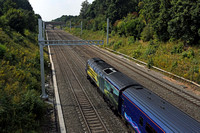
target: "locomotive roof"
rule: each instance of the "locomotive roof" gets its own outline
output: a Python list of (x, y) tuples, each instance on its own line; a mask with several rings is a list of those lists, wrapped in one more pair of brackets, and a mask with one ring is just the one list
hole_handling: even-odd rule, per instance
[(116, 72), (112, 74), (106, 76), (106, 80), (107, 80), (119, 90), (121, 90), (133, 85), (138, 85), (138, 83), (130, 78), (124, 74), (118, 71), (119, 72)]
[[(119, 90), (121, 90), (129, 86), (138, 84), (138, 83), (130, 78), (124, 74), (115, 69), (114, 67), (108, 64), (104, 61), (99, 58), (93, 58), (88, 60), (88, 64), (97, 72), (104, 78), (117, 88)], [(112, 71), (114, 72), (111, 72)]]
[(99, 58), (92, 58), (88, 60), (88, 64), (92, 67), (99, 70), (100, 71), (102, 71), (107, 68), (111, 68), (112, 66), (106, 63), (106, 62)]
[[(141, 89), (135, 89), (133, 85), (132, 87), (126, 89), (123, 93), (127, 98), (135, 104), (142, 110), (151, 118), (162, 127), (165, 127), (168, 131), (179, 132), (199, 132), (200, 130), (200, 123), (193, 119), (189, 116), (172, 105), (149, 90), (145, 88)], [(176, 127), (178, 128), (173, 128)]]

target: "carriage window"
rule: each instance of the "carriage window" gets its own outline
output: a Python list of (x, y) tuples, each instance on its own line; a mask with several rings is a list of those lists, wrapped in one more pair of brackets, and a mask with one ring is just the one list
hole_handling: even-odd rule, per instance
[(146, 123), (146, 125), (145, 129), (147, 133), (157, 133), (153, 127), (148, 123)]
[(142, 127), (143, 125), (143, 119), (144, 118), (140, 117), (139, 122)]

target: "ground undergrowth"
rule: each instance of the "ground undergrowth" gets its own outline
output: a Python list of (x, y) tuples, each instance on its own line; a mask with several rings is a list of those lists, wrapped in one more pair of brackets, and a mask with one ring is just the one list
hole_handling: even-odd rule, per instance
[[(37, 41), (37, 33), (35, 33), (25, 30), (24, 34), (21, 34), (15, 31), (11, 31), (5, 32), (0, 27), (0, 132), (20, 132), (18, 133), (27, 132), (41, 132), (40, 126), (43, 119), (46, 113), (47, 104), (40, 98), (41, 91), (40, 72), (40, 64), (39, 47)], [(47, 69), (47, 63), (48, 57), (45, 53), (45, 65)]]

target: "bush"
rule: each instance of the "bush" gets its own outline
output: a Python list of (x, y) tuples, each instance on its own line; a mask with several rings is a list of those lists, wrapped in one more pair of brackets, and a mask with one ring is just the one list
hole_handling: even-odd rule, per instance
[(194, 51), (191, 49), (187, 50), (189, 51), (184, 51), (182, 54), (182, 58), (186, 58), (185, 57), (189, 58), (193, 58), (194, 56)]
[(175, 60), (172, 64), (171, 69), (172, 72), (178, 65), (178, 62), (176, 61)]
[(141, 19), (137, 17), (132, 17), (132, 15), (129, 15), (124, 19), (125, 23), (125, 35), (128, 36), (135, 36), (136, 38), (140, 38), (141, 33), (145, 25), (142, 19)]
[(149, 69), (153, 67), (154, 63), (153, 64), (153, 60), (154, 59), (150, 58), (148, 60), (147, 66)]
[(125, 35), (126, 31), (125, 30), (125, 22), (121, 20), (120, 20), (117, 25), (117, 29), (118, 33), (120, 36)]
[(154, 31), (153, 33), (153, 28), (149, 25), (147, 25), (143, 30), (141, 34), (141, 39), (145, 42), (150, 40), (153, 39)]
[(152, 41), (154, 40), (151, 40), (148, 46), (148, 47), (145, 52), (145, 55), (148, 56), (156, 53), (158, 46), (159, 45), (157, 45)]
[(111, 36), (114, 36), (115, 35), (115, 31), (113, 29), (111, 32)]
[(137, 58), (141, 56), (142, 53), (141, 52), (138, 48), (137, 50), (134, 50), (133, 53), (133, 58)]
[(111, 41), (108, 45), (108, 47), (109, 47), (115, 44), (115, 41)]
[(184, 44), (183, 43), (179, 43), (178, 46), (174, 46), (172, 50), (171, 49), (171, 54), (180, 53), (182, 53), (184, 46)]
[(122, 40), (119, 40), (118, 42), (114, 44), (114, 46), (113, 50), (117, 50), (119, 47), (120, 49), (120, 47), (122, 44)]
[(128, 43), (129, 45), (135, 43), (135, 37), (134, 36), (130, 36), (128, 39)]
[(21, 94), (15, 94), (12, 96), (4, 92), (0, 92), (1, 103), (0, 108), (0, 128), (1, 132), (5, 133), (8, 132), (30, 132), (34, 130), (35, 129), (39, 128), (39, 120), (42, 120), (45, 112), (46, 111), (46, 107), (45, 103), (41, 100), (39, 96), (36, 92), (35, 90), (30, 90), (26, 92)]
[(8, 25), (13, 29), (14, 29), (18, 32), (23, 33), (25, 28), (26, 28), (27, 24), (26, 26), (26, 17), (24, 13), (20, 10), (16, 9), (11, 9), (5, 14), (7, 21), (8, 19), (7, 25)]
[(6, 46), (5, 46), (1, 44), (0, 45), (0, 58), (2, 59), (3, 58), (6, 51)]

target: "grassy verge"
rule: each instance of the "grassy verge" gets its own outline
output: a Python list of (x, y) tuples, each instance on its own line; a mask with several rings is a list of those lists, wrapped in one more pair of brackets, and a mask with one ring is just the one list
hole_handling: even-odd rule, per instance
[[(147, 63), (149, 68), (153, 65), (169, 72), (171, 72), (177, 75), (196, 82), (196, 83), (200, 84), (200, 47), (198, 46), (184, 46), (184, 44), (180, 41), (174, 41), (165, 43), (157, 41), (158, 40), (152, 40), (148, 42), (144, 42), (139, 40), (136, 40), (133, 36), (129, 37), (121, 37), (118, 35), (112, 33), (108, 36), (110, 36), (109, 44), (108, 45), (104, 44), (105, 45), (100, 47), (107, 47), (114, 50), (135, 58), (145, 62)], [(103, 31), (99, 31), (83, 30), (83, 34), (80, 36), (80, 29), (71, 28), (73, 29), (70, 32), (71, 34), (81, 37), (82, 39), (95, 40), (104, 40), (105, 43), (106, 41), (106, 33)], [(68, 33), (70, 28), (65, 28)]]

